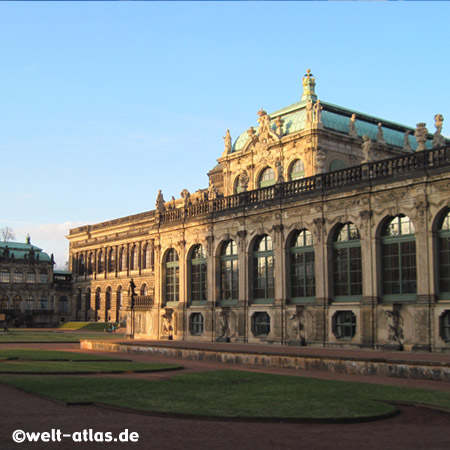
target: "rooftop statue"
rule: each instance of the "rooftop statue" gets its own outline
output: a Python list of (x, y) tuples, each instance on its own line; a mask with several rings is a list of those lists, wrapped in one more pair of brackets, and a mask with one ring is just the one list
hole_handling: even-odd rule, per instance
[(306, 103), (306, 104), (305, 125), (309, 125), (312, 124), (313, 120), (313, 105), (311, 99), (308, 99)]
[(410, 151), (412, 150), (411, 147), (409, 140), (409, 137), (411, 132), (410, 130), (406, 130), (404, 135), (404, 139), (403, 150)]
[(356, 126), (355, 121), (356, 123), (356, 115), (354, 114), (352, 114), (349, 124), (349, 135), (353, 137), (357, 137), (357, 133)]
[(310, 69), (307, 69), (307, 72), (304, 76), (302, 81), (303, 87), (303, 94), (301, 99), (304, 100), (308, 97), (315, 97), (315, 78), (311, 73)]
[(156, 197), (156, 202), (155, 206), (157, 211), (161, 212), (165, 211), (164, 200), (161, 190), (158, 190), (157, 199)]
[(383, 131), (382, 124), (380, 123), (378, 123), (377, 140), (377, 142), (381, 144), (385, 144), (385, 140), (383, 135)]
[(313, 107), (314, 117), (314, 123), (318, 124), (322, 124), (321, 113), (323, 109), (323, 108), (320, 103), (320, 100), (317, 100)]
[(230, 132), (228, 129), (224, 138), (223, 136), (225, 147), (223, 155), (225, 155), (231, 153), (232, 149), (232, 142)]
[(445, 138), (441, 135), (444, 118), (441, 114), (436, 114), (434, 117), (435, 121), (435, 125), (436, 131), (434, 134), (433, 141), (433, 147), (437, 147), (442, 146), (445, 144)]
[(417, 151), (421, 151), (426, 150), (426, 143), (428, 132), (428, 131), (426, 127), (426, 123), (418, 123), (414, 135), (415, 136), (418, 143)]
[(365, 163), (370, 162), (372, 159), (372, 142), (369, 136), (364, 134), (363, 139), (362, 148), (363, 154), (363, 158), (364, 158), (362, 162)]
[(276, 183), (282, 183), (285, 181), (284, 174), (284, 169), (282, 164), (280, 160), (277, 160), (275, 163), (276, 170), (277, 172), (277, 176)]

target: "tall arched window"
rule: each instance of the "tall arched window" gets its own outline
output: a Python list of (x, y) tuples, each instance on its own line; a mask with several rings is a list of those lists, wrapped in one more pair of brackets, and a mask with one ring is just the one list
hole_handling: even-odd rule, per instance
[(439, 256), (439, 294), (441, 299), (450, 299), (450, 210), (445, 217), (440, 228), (438, 240)]
[(13, 309), (16, 310), (21, 310), (22, 308), (22, 300), (20, 295), (15, 295), (13, 299)]
[(58, 303), (58, 311), (61, 313), (67, 313), (69, 308), (68, 307), (68, 300), (67, 296), (63, 295), (64, 296), (60, 296)]
[(87, 288), (85, 296), (85, 301), (86, 315), (88, 311), (92, 309), (91, 306), (91, 289), (89, 288)]
[(40, 271), (39, 278), (39, 282), (42, 284), (47, 284), (49, 279), (48, 272), (46, 269), (41, 269)]
[(165, 263), (166, 269), (165, 284), (166, 302), (179, 301), (179, 261), (178, 254), (175, 249), (171, 248), (167, 254)]
[(275, 171), (270, 167), (266, 167), (262, 172), (259, 178), (259, 182), (258, 184), (259, 188), (261, 188), (271, 186), (275, 184), (276, 180)]
[(140, 289), (140, 295), (142, 296), (146, 296), (147, 294), (147, 287), (146, 283), (143, 283)]
[(382, 266), (382, 291), (384, 300), (392, 300), (411, 299), (411, 295), (415, 294), (417, 290), (415, 229), (409, 217), (402, 215), (398, 215), (390, 220), (384, 228), (382, 234), (381, 244)]
[(84, 256), (82, 253), (79, 258), (78, 267), (78, 275), (84, 275), (85, 273), (85, 265)]
[(88, 275), (92, 275), (94, 266), (94, 256), (92, 252), (89, 254), (88, 263)]
[(290, 180), (294, 180), (304, 178), (304, 166), (303, 162), (299, 159), (298, 159), (293, 162), (293, 163), (290, 168), (289, 174), (289, 178)]
[(223, 301), (238, 300), (239, 296), (239, 270), (238, 251), (236, 243), (234, 240), (229, 240), (223, 244), (220, 257), (221, 265), (221, 270), (220, 274), (221, 278), (221, 300)]
[(44, 295), (43, 294), (39, 300), (39, 309), (42, 310), (46, 310), (47, 308), (47, 297)]
[(307, 230), (303, 230), (295, 233), (291, 240), (290, 251), (290, 290), (291, 302), (295, 302), (308, 300), (313, 300), (315, 293), (315, 279), (314, 256), (313, 238), (311, 233)]
[(139, 249), (137, 245), (133, 245), (131, 250), (130, 257), (130, 270), (138, 270), (139, 268)]
[(13, 283), (22, 283), (23, 281), (23, 275), (21, 270), (20, 269), (16, 269), (13, 273)]
[(115, 252), (113, 248), (110, 248), (108, 252), (108, 256), (107, 261), (108, 259), (107, 267), (108, 273), (114, 273), (116, 269), (115, 265)]
[(32, 284), (36, 283), (36, 274), (34, 270), (30, 269), (26, 274), (26, 283), (28, 284)]
[(117, 300), (117, 310), (121, 310), (122, 308), (122, 286), (119, 286), (117, 290), (116, 296)]
[(9, 307), (9, 300), (8, 296), (4, 294), (0, 299), (0, 310), (7, 310)]
[(192, 249), (190, 259), (190, 275), (191, 301), (195, 302), (202, 301), (206, 301), (207, 297), (207, 263), (204, 248), (200, 243)]
[(10, 281), (10, 270), (6, 268), (5, 268), (0, 271), (0, 282), (3, 283), (9, 283)]
[(32, 296), (28, 296), (25, 301), (25, 307), (26, 311), (31, 311), (35, 309), (34, 304), (34, 298)]
[(234, 183), (234, 193), (237, 194), (241, 193), (243, 190), (240, 180), (240, 176), (239, 175), (235, 178)]
[(274, 297), (274, 256), (272, 240), (268, 235), (264, 235), (256, 241), (253, 254), (253, 298), (255, 303), (263, 303), (273, 301)]
[(104, 253), (101, 249), (98, 253), (97, 258), (97, 269), (99, 274), (103, 273), (104, 271)]
[(143, 248), (143, 269), (150, 269), (151, 267), (151, 245), (147, 243), (146, 243)]
[(122, 271), (122, 272), (127, 270), (127, 252), (125, 247), (122, 247), (119, 252), (119, 270)]
[(101, 302), (101, 289), (102, 288), (98, 287), (95, 294), (95, 310), (98, 311), (100, 310)]
[(334, 300), (359, 300), (362, 294), (362, 263), (361, 256), (360, 235), (358, 230), (353, 223), (348, 223), (341, 226), (337, 231), (333, 244), (333, 262), (334, 284)]

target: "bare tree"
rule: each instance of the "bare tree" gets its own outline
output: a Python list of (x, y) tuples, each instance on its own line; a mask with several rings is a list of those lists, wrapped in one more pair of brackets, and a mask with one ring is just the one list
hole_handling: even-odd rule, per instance
[(3, 241), (11, 241), (16, 239), (16, 237), (13, 229), (7, 226), (0, 229), (1, 236)]

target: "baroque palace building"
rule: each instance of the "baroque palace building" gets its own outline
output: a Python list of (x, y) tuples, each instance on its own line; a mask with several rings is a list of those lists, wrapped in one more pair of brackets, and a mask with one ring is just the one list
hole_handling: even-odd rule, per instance
[(320, 101), (315, 94), (315, 77), (308, 71), (303, 78), (303, 93), (299, 102), (270, 114), (260, 109), (257, 127), (250, 127), (233, 142), (228, 130), (224, 138), (225, 148), (217, 164), (209, 173), (209, 188), (190, 194), (186, 189), (181, 192), (181, 198), (166, 202), (159, 191), (155, 210), (70, 230), (70, 256), (78, 318), (105, 321), (126, 321), (128, 335), (145, 338), (343, 347), (444, 351), (450, 349), (450, 145), (442, 135), (443, 116), (435, 115), (436, 133), (430, 134), (423, 122), (412, 128)]

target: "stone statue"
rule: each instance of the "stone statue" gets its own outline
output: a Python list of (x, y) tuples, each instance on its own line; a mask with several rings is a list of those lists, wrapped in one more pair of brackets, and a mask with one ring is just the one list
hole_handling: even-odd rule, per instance
[(409, 140), (410, 130), (406, 130), (404, 135), (404, 139), (403, 150), (407, 151), (411, 151), (411, 146)]
[(311, 96), (315, 95), (315, 78), (311, 73), (310, 69), (307, 69), (307, 73), (304, 76), (302, 81), (303, 87), (303, 93), (302, 98), (306, 96)]
[(383, 134), (382, 124), (380, 123), (378, 123), (377, 140), (377, 142), (381, 144), (385, 144), (385, 140)]
[(162, 212), (165, 211), (165, 207), (164, 203), (165, 203), (161, 190), (158, 190), (155, 207), (158, 212)]
[(428, 131), (426, 127), (426, 123), (418, 123), (414, 135), (416, 138), (418, 144), (417, 151), (421, 151), (426, 150), (426, 143), (427, 139)]
[(320, 100), (317, 100), (313, 107), (314, 117), (314, 123), (318, 124), (322, 124), (321, 113), (323, 109), (323, 108), (320, 103)]
[(434, 116), (435, 122), (436, 132), (434, 133), (433, 142), (433, 147), (439, 147), (444, 145), (445, 143), (445, 138), (441, 135), (444, 118), (441, 114), (437, 114)]
[(316, 174), (320, 174), (325, 172), (325, 166), (326, 154), (324, 150), (320, 148), (318, 148), (316, 154)]
[(282, 164), (280, 160), (278, 160), (275, 162), (275, 166), (277, 175), (276, 183), (282, 183), (285, 181), (284, 174), (284, 169)]
[(306, 105), (306, 106), (305, 125), (309, 125), (312, 124), (313, 120), (313, 105), (311, 100), (309, 99), (308, 98)]
[(190, 201), (190, 193), (187, 189), (183, 189), (180, 194), (180, 195), (184, 202), (184, 206), (186, 207), (189, 205)]
[(249, 177), (246, 171), (244, 169), (239, 176), (239, 181), (242, 191), (242, 192), (246, 192), (248, 188), (249, 178)]
[(173, 335), (174, 328), (173, 325), (173, 316), (174, 310), (169, 308), (165, 308), (165, 312), (162, 317), (163, 318), (162, 327), (162, 334), (165, 335), (169, 336)]
[(253, 140), (255, 136), (255, 132), (254, 127), (250, 127), (247, 131), (248, 137)]
[(356, 126), (355, 121), (356, 123), (356, 115), (354, 114), (352, 114), (349, 124), (349, 136), (356, 137), (357, 137), (357, 133)]
[(220, 339), (225, 339), (229, 337), (231, 333), (230, 331), (229, 316), (229, 312), (228, 310), (224, 310), (219, 314), (220, 330)]
[(261, 107), (261, 109), (258, 113), (259, 117), (258, 121), (260, 125), (259, 128), (259, 135), (265, 135), (266, 138), (270, 130), (270, 117)]
[(372, 142), (369, 136), (364, 134), (363, 139), (362, 148), (363, 154), (363, 158), (364, 158), (362, 162), (365, 163), (370, 162), (372, 158)]
[(223, 137), (225, 145), (224, 153), (223, 154), (225, 155), (231, 153), (232, 149), (232, 144), (230, 132), (231, 131), (227, 130), (225, 137)]
[(211, 200), (217, 198), (217, 190), (214, 184), (211, 184), (208, 189), (208, 199)]
[(392, 344), (396, 344), (402, 346), (404, 337), (402, 325), (403, 325), (403, 319), (398, 310), (392, 311), (384, 311), (388, 319), (388, 331), (389, 333), (388, 338), (388, 342)]

